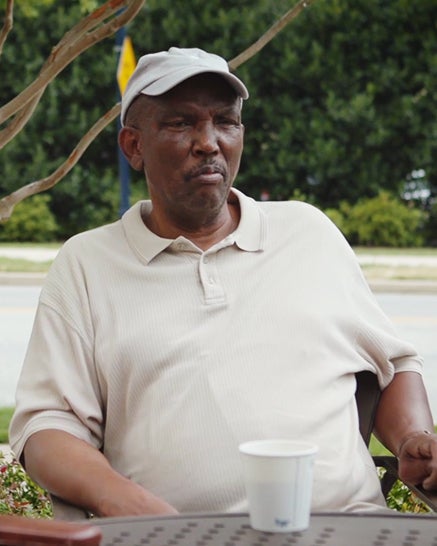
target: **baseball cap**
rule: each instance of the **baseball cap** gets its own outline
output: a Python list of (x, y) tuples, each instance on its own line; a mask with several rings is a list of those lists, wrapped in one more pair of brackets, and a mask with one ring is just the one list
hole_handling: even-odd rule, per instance
[(230, 72), (227, 61), (221, 57), (198, 48), (185, 48), (171, 47), (168, 51), (146, 54), (140, 58), (134, 71), (128, 82), (122, 98), (121, 107), (121, 122), (123, 126), (128, 108), (136, 97), (141, 94), (156, 96), (163, 94), (187, 79), (198, 74), (209, 72), (221, 75), (236, 91), (238, 95), (245, 99), (249, 97), (248, 91), (242, 81)]

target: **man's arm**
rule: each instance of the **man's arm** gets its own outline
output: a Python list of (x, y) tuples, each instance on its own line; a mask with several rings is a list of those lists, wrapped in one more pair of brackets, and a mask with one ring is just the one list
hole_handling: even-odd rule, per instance
[(391, 452), (399, 458), (399, 475), (405, 482), (415, 484), (422, 484), (425, 489), (437, 489), (437, 435), (433, 433), (434, 426), (426, 391), (420, 374), (413, 372), (396, 373), (393, 380), (382, 393), (375, 421), (375, 433), (378, 438)]
[(90, 445), (66, 432), (51, 429), (34, 433), (26, 443), (24, 451), (24, 462), (26, 470), (32, 478), (51, 493), (100, 517), (152, 514), (173, 514), (178, 513), (174, 508), (139, 485), (117, 473), (111, 466), (103, 454)]

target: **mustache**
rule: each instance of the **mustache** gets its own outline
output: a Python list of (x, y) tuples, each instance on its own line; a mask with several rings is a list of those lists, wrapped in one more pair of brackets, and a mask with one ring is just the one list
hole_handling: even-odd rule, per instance
[(227, 172), (224, 166), (216, 162), (206, 162), (196, 167), (187, 172), (184, 178), (188, 180), (191, 178), (197, 177), (206, 174), (213, 174), (218, 173), (225, 177)]

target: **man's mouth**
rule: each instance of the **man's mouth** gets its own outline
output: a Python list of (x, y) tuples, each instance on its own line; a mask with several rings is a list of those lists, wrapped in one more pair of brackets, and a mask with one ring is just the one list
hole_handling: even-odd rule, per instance
[(224, 170), (221, 166), (217, 165), (204, 165), (190, 172), (189, 178), (199, 180), (203, 183), (210, 184), (215, 184), (221, 182), (225, 178), (225, 174)]

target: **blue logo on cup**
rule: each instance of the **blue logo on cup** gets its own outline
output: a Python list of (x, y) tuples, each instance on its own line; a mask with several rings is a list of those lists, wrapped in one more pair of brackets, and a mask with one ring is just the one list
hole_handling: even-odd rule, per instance
[(282, 528), (287, 527), (291, 522), (291, 520), (289, 519), (283, 519), (275, 518), (275, 525)]

